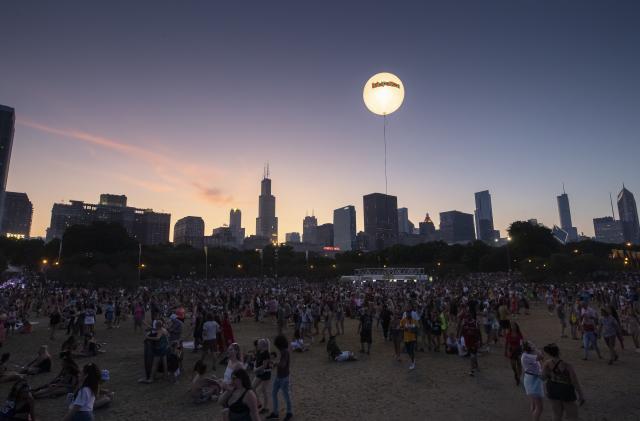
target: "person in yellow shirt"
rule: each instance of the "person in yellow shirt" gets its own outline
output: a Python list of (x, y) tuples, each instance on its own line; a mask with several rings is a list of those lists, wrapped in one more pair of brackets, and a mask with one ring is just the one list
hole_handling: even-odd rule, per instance
[(415, 370), (415, 350), (417, 342), (417, 336), (419, 319), (417, 314), (411, 305), (407, 307), (407, 311), (403, 315), (403, 317), (400, 322), (400, 326), (403, 331), (403, 337), (405, 345), (405, 348), (411, 360), (409, 370)]

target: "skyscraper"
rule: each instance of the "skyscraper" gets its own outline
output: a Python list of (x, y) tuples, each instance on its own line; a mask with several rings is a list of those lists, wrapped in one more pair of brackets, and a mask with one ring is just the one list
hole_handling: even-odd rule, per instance
[(317, 217), (313, 216), (306, 216), (303, 221), (303, 234), (302, 241), (307, 244), (317, 244)]
[(364, 211), (364, 232), (368, 236), (371, 249), (380, 250), (389, 247), (398, 243), (398, 224), (397, 197), (380, 193), (372, 193), (363, 197)]
[(563, 190), (563, 194), (557, 196), (557, 200), (560, 222), (560, 228), (568, 234), (567, 241), (568, 242), (578, 241), (578, 234), (577, 229), (573, 227), (572, 222), (569, 201), (568, 195)]
[(455, 211), (441, 212), (440, 215), (440, 233), (442, 240), (450, 244), (471, 242), (475, 239), (474, 230), (474, 219), (473, 215), (453, 210)]
[(604, 217), (600, 218), (594, 218), (593, 220), (595, 235), (595, 240), (603, 243), (620, 244), (624, 242), (624, 232), (622, 222), (616, 220), (612, 217)]
[(33, 211), (33, 207), (26, 193), (5, 192), (4, 211), (4, 215), (0, 229), (0, 235), (18, 238), (29, 238)]
[(332, 223), (327, 223), (317, 226), (317, 244), (323, 247), (332, 247), (334, 244), (334, 227)]
[(278, 239), (278, 218), (276, 217), (275, 202), (275, 198), (271, 193), (271, 182), (268, 164), (265, 168), (263, 179), (261, 183), (261, 193), (259, 197), (259, 215), (256, 219), (256, 236), (268, 238), (271, 243), (277, 243)]
[(11, 155), (15, 124), (15, 110), (9, 106), (0, 105), (0, 225), (1, 225), (3, 217), (5, 195), (10, 163)]
[(399, 234), (412, 234), (412, 230), (410, 226), (410, 223), (408, 215), (408, 209), (405, 207), (401, 208), (398, 208), (397, 212), (398, 214), (398, 228)]
[(237, 247), (241, 246), (244, 240), (245, 235), (245, 231), (241, 224), (241, 209), (230, 209), (230, 218), (229, 227), (231, 234), (235, 241)]
[(624, 186), (618, 195), (617, 202), (619, 214), (619, 218), (622, 223), (624, 232), (624, 242), (640, 243), (640, 227), (635, 199), (633, 194), (627, 189)]
[(333, 214), (334, 246), (339, 248), (342, 251), (349, 251), (357, 249), (356, 226), (356, 214), (355, 207), (351, 205), (334, 210)]
[(476, 208), (474, 213), (475, 219), (476, 234), (478, 239), (487, 243), (492, 242), (499, 237), (499, 231), (494, 230), (494, 226), (492, 210), (491, 196), (488, 190), (475, 193), (475, 202)]
[(174, 234), (173, 241), (175, 245), (186, 244), (195, 248), (202, 248), (204, 245), (204, 241), (205, 223), (201, 217), (192, 216), (188, 216), (178, 220), (174, 226)]

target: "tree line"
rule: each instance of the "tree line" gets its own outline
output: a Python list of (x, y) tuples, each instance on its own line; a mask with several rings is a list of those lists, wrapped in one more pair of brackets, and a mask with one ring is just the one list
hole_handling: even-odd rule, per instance
[(296, 276), (311, 279), (325, 279), (354, 274), (354, 269), (368, 267), (417, 267), (435, 276), (448, 276), (474, 272), (506, 272), (510, 269), (521, 272), (527, 279), (538, 280), (579, 278), (621, 270), (638, 270), (634, 265), (610, 258), (612, 248), (630, 248), (625, 245), (605, 244), (588, 240), (564, 245), (555, 240), (549, 228), (518, 221), (512, 223), (508, 231), (511, 239), (506, 245), (494, 247), (478, 241), (464, 245), (448, 245), (442, 242), (433, 242), (410, 246), (397, 245), (384, 250), (367, 252), (355, 251), (338, 254), (332, 259), (313, 253), (296, 252), (289, 246), (269, 246), (260, 251), (219, 248), (209, 248), (207, 252), (184, 245), (140, 246), (120, 224), (98, 222), (85, 226), (72, 226), (66, 230), (60, 248), (60, 241), (56, 240), (46, 243), (39, 239), (21, 240), (6, 238), (0, 238), (0, 269), (4, 270), (10, 265), (38, 273), (49, 278), (76, 284), (109, 286), (132, 285), (152, 279), (166, 279), (190, 277), (207, 278)]

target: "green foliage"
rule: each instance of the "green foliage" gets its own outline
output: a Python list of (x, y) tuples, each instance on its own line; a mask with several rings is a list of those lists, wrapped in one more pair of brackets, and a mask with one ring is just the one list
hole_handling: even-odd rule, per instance
[(304, 253), (294, 252), (290, 246), (266, 246), (262, 252), (209, 247), (206, 270), (204, 250), (183, 245), (177, 246), (167, 244), (142, 248), (142, 266), (138, 268), (138, 242), (129, 237), (124, 229), (116, 224), (97, 223), (89, 226), (70, 227), (64, 235), (61, 264), (56, 265), (60, 244), (58, 239), (45, 244), (40, 240), (21, 240), (0, 238), (0, 268), (6, 268), (7, 264), (22, 266), (28, 269), (46, 271), (48, 277), (86, 286), (134, 286), (149, 279), (166, 279), (191, 276), (204, 277), (207, 271), (210, 279), (225, 277), (297, 276), (309, 279), (324, 279), (353, 274), (354, 269), (368, 267), (411, 267), (424, 268), (427, 273), (439, 275), (463, 274), (470, 272), (486, 272), (507, 271), (511, 259), (511, 268), (520, 272), (529, 279), (536, 280), (577, 278), (604, 271), (629, 269), (620, 264), (614, 264), (609, 258), (612, 246), (590, 241), (584, 241), (563, 246), (552, 237), (550, 229), (525, 222), (514, 222), (508, 230), (512, 241), (501, 247), (493, 247), (478, 241), (465, 245), (448, 245), (442, 242), (434, 242), (410, 246), (397, 245), (381, 251), (369, 252), (344, 252), (332, 260), (310, 251), (308, 261)]

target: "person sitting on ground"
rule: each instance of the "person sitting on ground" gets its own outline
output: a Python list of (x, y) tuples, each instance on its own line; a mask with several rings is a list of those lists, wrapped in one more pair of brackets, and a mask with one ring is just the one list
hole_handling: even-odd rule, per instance
[(33, 395), (35, 399), (60, 396), (74, 391), (78, 384), (79, 380), (80, 369), (73, 359), (70, 353), (62, 353), (62, 368), (58, 375), (50, 382), (37, 388), (32, 389)]
[(218, 396), (221, 390), (218, 379), (207, 377), (205, 375), (207, 368), (206, 364), (201, 360), (197, 360), (194, 369), (194, 376), (191, 383), (190, 394), (193, 399), (194, 403), (202, 403), (217, 399)]
[(458, 354), (458, 340), (457, 342), (453, 333), (450, 333), (447, 337), (447, 339), (445, 345), (445, 352), (448, 354)]
[(15, 381), (24, 379), (24, 375), (22, 375), (15, 371), (9, 371), (6, 366), (6, 364), (10, 357), (10, 353), (4, 353), (0, 358), (0, 383)]
[(338, 345), (336, 340), (336, 336), (330, 336), (326, 348), (328, 355), (330, 359), (337, 362), (352, 361), (358, 361), (353, 352), (348, 351), (341, 351)]
[(84, 366), (81, 373), (82, 382), (80, 387), (76, 390), (72, 397), (72, 401), (66, 415), (62, 421), (94, 421), (93, 412), (95, 402), (99, 393), (101, 377), (101, 373), (97, 366), (93, 363), (89, 363)]
[(35, 401), (28, 384), (25, 380), (19, 379), (13, 386), (4, 405), (0, 409), (0, 421), (35, 420)]
[(21, 324), (17, 331), (21, 334), (28, 334), (32, 333), (32, 325), (30, 321), (25, 318), (21, 319)]
[(47, 345), (41, 345), (36, 358), (25, 366), (19, 373), (23, 374), (33, 375), (52, 371), (51, 370), (51, 358), (49, 354)]
[(258, 400), (251, 386), (250, 378), (246, 370), (241, 368), (235, 370), (231, 375), (232, 383), (230, 389), (225, 392), (220, 398), (220, 402), (225, 409), (223, 411), (223, 421), (261, 421), (258, 408)]
[(76, 351), (78, 344), (75, 336), (74, 335), (70, 335), (61, 345), (61, 353), (67, 352), (72, 353)]
[(294, 330), (294, 338), (292, 342), (291, 343), (291, 347), (292, 351), (297, 352), (304, 352), (309, 350), (309, 346), (305, 344), (299, 329)]
[[(115, 397), (115, 393), (101, 386), (99, 390), (98, 396), (97, 396), (93, 406), (94, 410), (104, 408), (108, 406), (113, 402)], [(101, 385), (110, 380), (110, 375), (109, 370), (103, 369), (101, 372)]]

